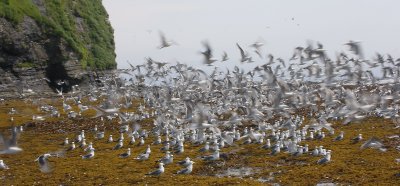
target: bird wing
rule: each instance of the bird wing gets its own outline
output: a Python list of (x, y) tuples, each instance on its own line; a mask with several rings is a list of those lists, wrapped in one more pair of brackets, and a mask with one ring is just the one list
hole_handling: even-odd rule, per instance
[(0, 143), (2, 143), (7, 149), (9, 145), (7, 141), (9, 141), (3, 137), (5, 136), (2, 135), (2, 133), (0, 133)]
[(9, 146), (15, 146), (13, 147), (17, 146), (17, 140), (19, 136), (19, 132), (17, 131), (16, 127), (13, 127), (12, 130), (12, 137), (9, 142)]
[(238, 43), (236, 43), (237, 46), (240, 51), (242, 59), (243, 58), (247, 57), (246, 56), (244, 51)]
[(45, 161), (42, 161), (42, 163), (39, 163), (39, 168), (41, 172), (45, 173), (49, 173), (53, 171), (52, 167), (50, 165), (47, 160), (43, 160)]
[(185, 168), (177, 172), (177, 174), (186, 174), (184, 173), (188, 172), (188, 168)]
[(157, 175), (161, 174), (161, 170), (159, 169), (156, 170), (148, 174), (149, 175)]

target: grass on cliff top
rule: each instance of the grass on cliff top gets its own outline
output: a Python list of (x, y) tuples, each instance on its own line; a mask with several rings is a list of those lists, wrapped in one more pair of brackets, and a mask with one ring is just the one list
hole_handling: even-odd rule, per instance
[[(11, 100), (0, 104), (0, 127), (8, 133), (7, 129), (11, 124), (7, 114), (12, 107), (17, 109), (18, 113), (14, 117), (16, 125), (26, 125), (25, 130), (20, 137), (19, 144), (25, 150), (21, 153), (14, 155), (0, 155), (0, 156), (10, 168), (9, 170), (0, 170), (0, 183), (7, 185), (57, 185), (61, 184), (72, 185), (93, 185), (103, 184), (107, 185), (158, 184), (162, 183), (170, 185), (258, 185), (263, 184), (260, 180), (269, 180), (263, 183), (268, 184), (277, 183), (285, 185), (313, 185), (323, 182), (330, 182), (347, 185), (397, 185), (400, 181), (400, 165), (394, 161), (400, 157), (399, 151), (394, 148), (400, 144), (399, 138), (388, 138), (389, 135), (400, 134), (400, 129), (395, 129), (392, 121), (379, 118), (369, 118), (357, 123), (343, 125), (338, 122), (333, 122), (337, 133), (344, 130), (345, 140), (337, 142), (331, 142), (334, 137), (329, 135), (323, 140), (305, 141), (301, 144), (308, 144), (310, 149), (322, 145), (326, 148), (332, 150), (332, 161), (325, 165), (317, 165), (316, 161), (320, 158), (306, 155), (299, 157), (293, 157), (285, 152), (275, 156), (269, 155), (270, 151), (261, 149), (259, 144), (242, 145), (239, 141), (235, 146), (222, 149), (222, 153), (227, 154), (227, 158), (216, 162), (208, 163), (198, 159), (202, 154), (197, 151), (203, 146), (195, 146), (185, 143), (185, 154), (175, 154), (174, 161), (182, 160), (188, 156), (195, 162), (193, 173), (189, 175), (173, 175), (180, 167), (174, 164), (165, 166), (165, 174), (159, 177), (144, 176), (148, 172), (155, 169), (158, 165), (155, 161), (163, 157), (164, 153), (160, 152), (161, 145), (152, 145), (152, 153), (149, 160), (141, 162), (132, 159), (146, 149), (146, 145), (141, 146), (124, 144), (124, 148), (120, 150), (111, 150), (116, 143), (106, 143), (107, 139), (99, 140), (94, 139), (94, 134), (90, 131), (94, 125), (99, 125), (99, 129), (106, 128), (106, 138), (112, 133), (115, 139), (119, 137), (117, 130), (118, 126), (116, 122), (105, 121), (104, 126), (99, 119), (81, 119), (71, 120), (64, 118), (32, 123), (30, 114), (41, 114), (31, 101)], [(96, 149), (95, 156), (92, 160), (82, 160), (80, 156), (85, 154), (81, 148), (66, 153), (65, 157), (49, 158), (55, 170), (49, 174), (44, 174), (40, 172), (34, 159), (45, 152), (54, 152), (66, 148), (60, 145), (66, 136), (73, 140), (82, 129), (86, 129), (87, 142), (93, 142)], [(349, 141), (359, 133), (363, 133), (364, 141), (374, 136), (382, 140), (388, 151), (384, 152), (374, 149), (360, 150), (361, 143), (353, 144)], [(217, 174), (223, 174), (229, 169), (240, 169), (242, 168), (251, 168), (253, 173), (242, 178), (234, 177), (216, 177)], [(125, 152), (128, 145), (132, 150), (132, 156), (127, 159), (118, 159), (118, 154)], [(152, 119), (143, 120), (140, 126), (149, 130), (152, 124)], [(50, 99), (45, 101), (61, 108), (61, 101), (57, 99)], [(85, 117), (91, 116), (95, 113), (91, 110), (83, 113)], [(146, 139), (146, 144), (152, 143), (153, 138)], [(138, 101), (134, 102), (135, 107), (139, 106)]]
[[(108, 20), (108, 15), (102, 4), (101, 0), (77, 0), (73, 1), (67, 0), (44, 0), (46, 11), (46, 15), (42, 15), (37, 6), (30, 0), (0, 0), (0, 17), (4, 17), (16, 24), (20, 23), (26, 16), (33, 18), (39, 24), (43, 25), (49, 33), (56, 35), (64, 39), (74, 51), (80, 54), (80, 58), (81, 63), (84, 68), (88, 67), (102, 70), (107, 69), (112, 69), (116, 67), (114, 48), (113, 30)], [(79, 31), (78, 28), (83, 27), (84, 31)]]

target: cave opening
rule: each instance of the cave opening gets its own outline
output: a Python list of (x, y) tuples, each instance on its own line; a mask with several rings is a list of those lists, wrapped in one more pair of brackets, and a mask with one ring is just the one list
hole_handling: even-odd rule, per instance
[[(53, 91), (57, 92), (57, 90), (62, 90), (62, 92), (68, 92), (72, 90), (72, 86), (78, 84), (80, 84), (81, 80), (74, 78), (69, 76), (66, 68), (65, 67), (65, 56), (62, 55), (62, 52), (60, 48), (60, 38), (59, 38), (53, 37), (55, 38), (51, 38), (49, 43), (47, 43), (46, 48), (45, 46), (48, 56), (49, 54), (49, 61), (47, 62), (47, 66), (45, 70), (46, 77), (47, 77), (49, 81), (47, 82), (49, 86)], [(58, 46), (59, 47), (54, 47), (54, 46)]]

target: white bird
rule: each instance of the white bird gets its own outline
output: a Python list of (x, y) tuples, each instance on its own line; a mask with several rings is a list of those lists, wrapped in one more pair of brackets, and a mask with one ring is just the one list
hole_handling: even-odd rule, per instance
[(138, 145), (139, 146), (144, 145), (145, 142), (143, 137), (140, 137), (140, 139)]
[(65, 146), (69, 144), (69, 139), (67, 138), (65, 138), (64, 142), (61, 144)]
[(143, 154), (140, 154), (134, 159), (142, 161), (144, 160), (147, 160), (148, 159), (150, 154), (146, 153), (141, 153)]
[(145, 153), (150, 154), (151, 154), (151, 149), (150, 145), (147, 145), (147, 147)]
[(147, 160), (149, 157), (151, 153), (150, 145), (148, 145), (146, 150), (140, 154), (134, 159), (142, 161), (144, 160)]
[(174, 42), (172, 41), (167, 41), (166, 37), (165, 37), (164, 33), (160, 32), (161, 45), (157, 48), (161, 49), (166, 48), (171, 46), (177, 43)]
[(75, 142), (78, 143), (82, 142), (82, 138), (83, 139), (81, 135), (82, 134), (79, 134), (76, 139)]
[(205, 152), (209, 151), (210, 148), (209, 143), (210, 142), (206, 142), (204, 147), (199, 150), (199, 152)]
[(9, 169), (9, 167), (5, 164), (3, 160), (0, 160), (0, 169)]
[(178, 162), (177, 164), (181, 166), (186, 167), (188, 166), (190, 161), (191, 161), (189, 157), (187, 157), (183, 160)]
[(218, 61), (217, 59), (213, 58), (213, 50), (211, 48), (210, 44), (206, 41), (205, 41), (202, 43), (203, 45), (206, 49), (206, 50), (200, 53), (204, 56), (203, 64), (205, 64), (209, 66), (211, 66), (214, 62)]
[(317, 163), (318, 164), (325, 164), (331, 161), (331, 151), (329, 150), (324, 157), (318, 160)]
[(165, 157), (162, 158), (157, 161), (157, 162), (161, 162), (165, 165), (173, 163), (173, 155), (169, 153), (171, 152), (167, 151)]
[(6, 138), (0, 132), (0, 143), (4, 144), (3, 145), (3, 149), (1, 151), (0, 149), (0, 154), (15, 154), (21, 152), (22, 150), (17, 144), (17, 140), (19, 136), (19, 134), (14, 126), (12, 129), (12, 135), (10, 139)]
[(103, 131), (101, 132), (97, 132), (96, 135), (96, 139), (103, 139), (104, 137), (105, 132)]
[(131, 153), (131, 149), (129, 148), (128, 147), (127, 152), (120, 154), (119, 155), (120, 158), (125, 158), (130, 157)]
[(45, 119), (45, 117), (43, 116), (39, 116), (33, 115), (32, 118), (33, 121), (44, 121)]
[(124, 133), (120, 133), (120, 136), (117, 140), (117, 141), (124, 140)]
[(44, 173), (48, 173), (52, 171), (52, 169), (48, 161), (48, 158), (52, 156), (52, 155), (47, 153), (45, 154), (44, 154), (38, 157), (35, 161), (38, 161), (39, 165), (39, 167), (40, 171)]
[(382, 151), (387, 151), (385, 150), (387, 149), (383, 148), (383, 144), (378, 138), (374, 137), (372, 137), (372, 138), (368, 140), (364, 143), (362, 145), (360, 148), (362, 149), (369, 148), (380, 149)]
[(91, 141), (89, 144), (84, 150), (86, 152), (93, 148), (93, 144)]
[(84, 140), (85, 136), (85, 131), (83, 130), (81, 130), (81, 136)]
[(7, 114), (11, 114), (11, 115), (16, 113), (16, 112), (15, 108), (11, 108), (9, 113)]
[(358, 136), (352, 139), (353, 143), (356, 143), (362, 140), (363, 138), (362, 139), (362, 134), (358, 134)]
[(115, 150), (119, 149), (123, 147), (123, 141), (121, 140), (119, 140), (117, 144), (113, 147), (113, 150)]
[(95, 149), (94, 148), (90, 148), (92, 149), (89, 149), (89, 153), (85, 155), (82, 155), (82, 159), (89, 159), (93, 158), (95, 154), (94, 153)]
[(113, 142), (113, 138), (112, 135), (110, 135), (108, 141), (106, 142), (110, 143)]
[(154, 171), (151, 172), (146, 174), (147, 175), (151, 175), (158, 176), (162, 174), (163, 172), (164, 174), (164, 164), (163, 163), (159, 163), (159, 168)]
[(71, 142), (71, 146), (67, 149), (67, 151), (71, 151), (75, 149), (76, 148), (75, 143), (76, 142)]
[(271, 153), (271, 155), (278, 155), (276, 154), (280, 153), (281, 147), (280, 148), (280, 144), (281, 143), (277, 144), (274, 148)]
[(315, 146), (315, 147), (311, 154), (314, 156), (318, 156), (319, 154), (319, 150), (317, 146)]
[(179, 145), (175, 148), (177, 149), (173, 152), (177, 154), (182, 154), (184, 151), (184, 146), (183, 145)]
[(211, 161), (218, 160), (220, 157), (219, 149), (216, 149), (214, 153), (212, 155), (204, 156), (201, 158), (205, 161)]
[(335, 141), (339, 141), (343, 140), (344, 136), (344, 132), (342, 130), (339, 135), (333, 140)]
[(357, 42), (350, 40), (349, 42), (344, 44), (345, 45), (349, 46), (350, 48), (349, 50), (353, 52), (355, 52), (353, 53), (361, 57), (362, 59), (363, 57), (363, 53), (360, 45), (359, 43), (361, 42)]
[(170, 147), (170, 143), (168, 142), (169, 143), (165, 143), (165, 145), (161, 148), (159, 149), (164, 152), (166, 151), (169, 151)]
[(24, 130), (23, 126), (21, 126), (23, 125), (19, 126), (18, 131), (19, 132), (23, 132)]
[(129, 144), (132, 145), (136, 142), (134, 135), (133, 136), (132, 134), (131, 139)]
[(270, 139), (266, 139), (266, 141), (265, 145), (262, 146), (263, 149), (269, 149), (271, 146)]
[(80, 148), (84, 148), (86, 145), (86, 139), (82, 139), (82, 141), (80, 145), (79, 146)]
[(240, 62), (244, 62), (249, 61), (249, 62), (251, 61), (251, 57), (249, 57), (249, 54), (243, 50), (239, 44), (237, 42), (236, 44), (237, 46), (240, 51), (241, 57)]
[(159, 135), (158, 134), (157, 139), (152, 143), (155, 145), (161, 144), (162, 142), (161, 136)]
[(228, 55), (225, 51), (222, 56), (222, 58), (221, 62), (223, 62), (229, 60), (229, 59)]
[(193, 169), (193, 164), (196, 162), (190, 161), (189, 160), (187, 167), (183, 169), (178, 171), (177, 174), (189, 174), (191, 173)]

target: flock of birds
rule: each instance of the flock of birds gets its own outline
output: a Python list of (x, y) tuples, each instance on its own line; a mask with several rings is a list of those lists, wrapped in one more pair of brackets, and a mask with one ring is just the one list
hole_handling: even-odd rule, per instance
[[(258, 55), (254, 56), (243, 47), (237, 44), (241, 63), (251, 63), (263, 58), (264, 63), (247, 72), (236, 65), (233, 70), (220, 70), (217, 66), (210, 73), (183, 63), (174, 64), (147, 59), (145, 64), (135, 66), (130, 63), (131, 68), (118, 70), (117, 73), (129, 78), (124, 79), (117, 76), (109, 76), (101, 79), (103, 86), (99, 87), (92, 85), (86, 89), (75, 85), (73, 91), (66, 96), (59, 90), (59, 94), (63, 101), (63, 110), (69, 118), (82, 117), (81, 113), (89, 109), (96, 109), (96, 117), (100, 117), (104, 120), (119, 120), (119, 131), (106, 131), (111, 134), (106, 138), (105, 132), (97, 126), (91, 130), (95, 136), (95, 142), (88, 142), (86, 131), (79, 131), (75, 140), (66, 139), (62, 144), (66, 149), (61, 152), (41, 154), (36, 160), (41, 171), (45, 173), (53, 171), (48, 159), (52, 157), (62, 156), (81, 147), (88, 154), (82, 155), (82, 159), (91, 159), (95, 157), (96, 143), (115, 143), (114, 150), (126, 148), (126, 152), (117, 155), (121, 158), (130, 158), (132, 144), (148, 145), (146, 150), (132, 159), (139, 161), (147, 161), (152, 151), (151, 144), (163, 146), (160, 150), (166, 156), (158, 160), (159, 168), (147, 174), (159, 176), (165, 172), (164, 167), (174, 162), (174, 154), (185, 154), (185, 145), (200, 146), (198, 151), (203, 154), (198, 161), (217, 161), (227, 155), (221, 152), (225, 147), (252, 144), (258, 144), (271, 156), (286, 152), (292, 156), (321, 156), (315, 164), (325, 164), (330, 162), (334, 152), (321, 146), (309, 147), (306, 141), (315, 140), (323, 140), (328, 134), (337, 136), (332, 143), (346, 139), (343, 131), (336, 132), (329, 121), (341, 121), (346, 125), (362, 120), (367, 117), (392, 118), (396, 128), (400, 127), (399, 115), (400, 89), (398, 78), (400, 74), (400, 59), (394, 60), (392, 56), (377, 54), (376, 59), (365, 60), (359, 42), (351, 41), (345, 44), (350, 50), (337, 55), (336, 60), (330, 59), (321, 44), (296, 47), (293, 55), (287, 62), (270, 54), (264, 59), (262, 52), (263, 42), (257, 42), (249, 46)], [(17, 144), (18, 135), (23, 131), (23, 127), (13, 127), (10, 138), (0, 134), (0, 142), (4, 145), (0, 154), (22, 153), (22, 149)], [(360, 135), (346, 137), (354, 143), (360, 143), (361, 148), (375, 148), (382, 151), (386, 150), (380, 139), (374, 137), (366, 140)], [(216, 59), (209, 43), (203, 42), (205, 50), (201, 52), (204, 64), (211, 66), (217, 62), (230, 62), (228, 54), (224, 52), (221, 60)], [(32, 120), (37, 121), (44, 120), (48, 117), (60, 117), (60, 112), (55, 106), (43, 105), (39, 109), (48, 114), (44, 116), (33, 115)], [(176, 174), (191, 174), (195, 157), (188, 157), (177, 163), (184, 168)], [(121, 109), (131, 109), (133, 98), (140, 98), (144, 102), (133, 112), (122, 112)], [(151, 117), (154, 122), (151, 129), (142, 129), (138, 122)], [(175, 43), (168, 41), (163, 34), (160, 49), (171, 47)], [(68, 103), (71, 99), (80, 111), (74, 111)], [(0, 169), (10, 168), (0, 159)], [(113, 132), (119, 134), (118, 140), (114, 140)], [(102, 100), (102, 104), (93, 106), (94, 102)], [(12, 109), (9, 114), (15, 114), (16, 110)], [(376, 75), (380, 68), (382, 76)]]

